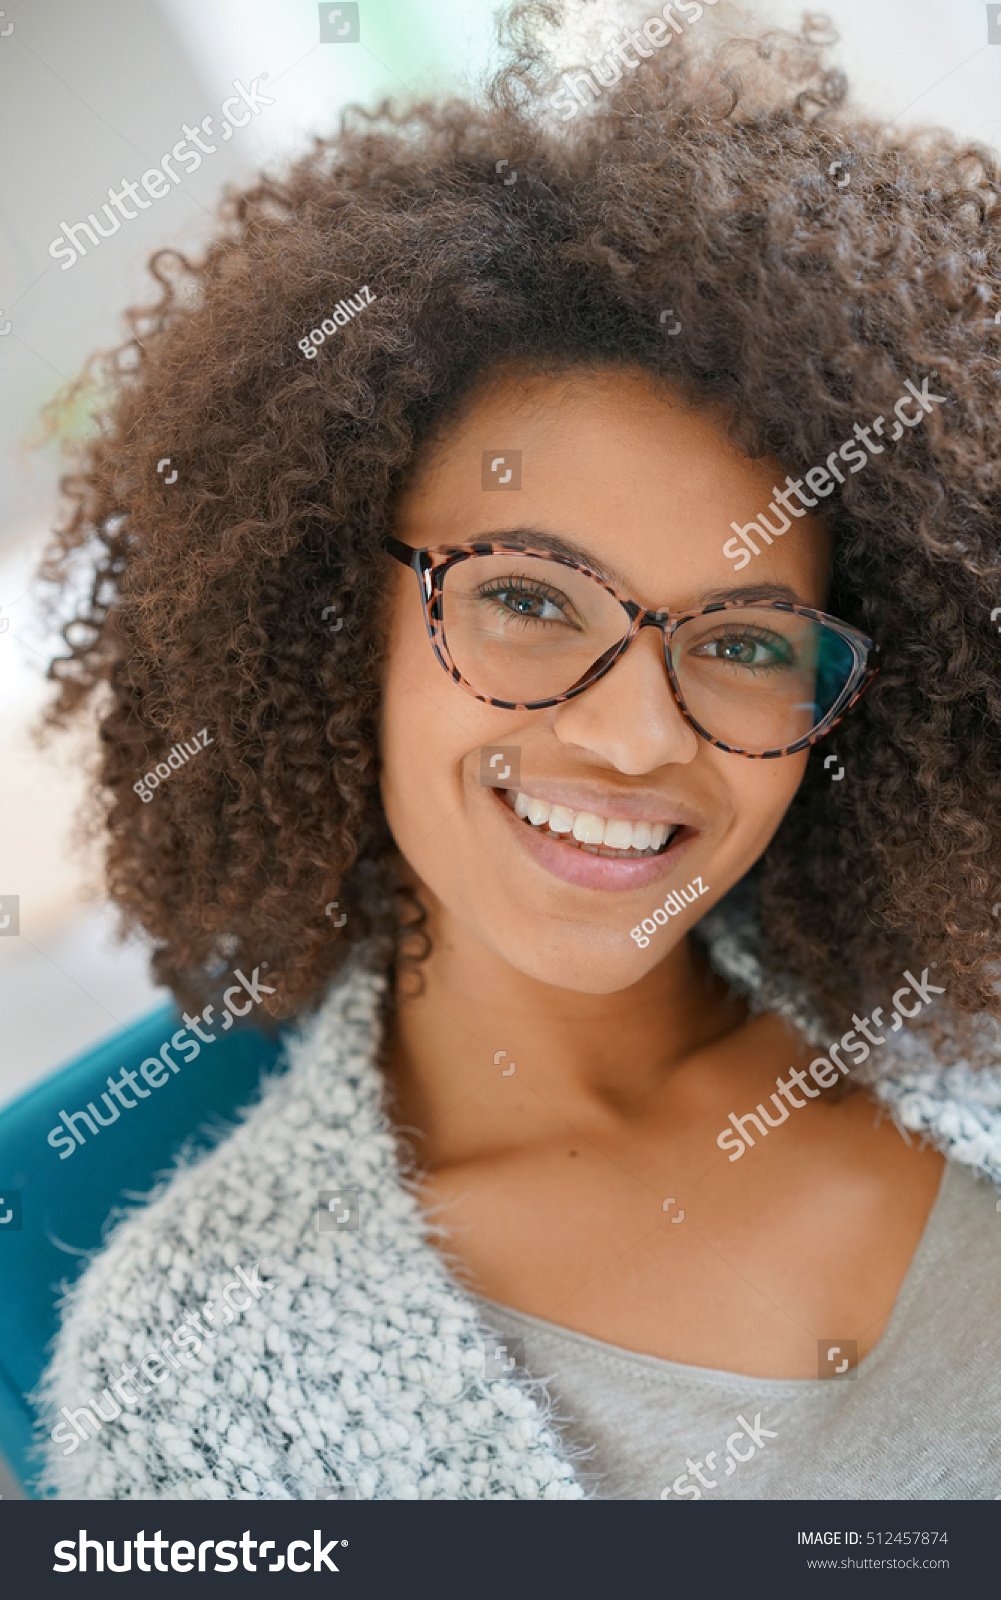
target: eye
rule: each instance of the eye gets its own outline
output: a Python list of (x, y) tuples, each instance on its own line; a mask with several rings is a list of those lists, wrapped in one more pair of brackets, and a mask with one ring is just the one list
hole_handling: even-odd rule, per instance
[(502, 619), (547, 624), (561, 623), (579, 626), (579, 620), (571, 601), (564, 593), (536, 580), (518, 577), (493, 579), (477, 588), (478, 598), (493, 602)]
[(788, 640), (770, 630), (755, 627), (729, 625), (724, 627), (689, 652), (695, 656), (719, 661), (730, 665), (755, 669), (775, 669), (790, 665), (794, 659), (794, 652)]

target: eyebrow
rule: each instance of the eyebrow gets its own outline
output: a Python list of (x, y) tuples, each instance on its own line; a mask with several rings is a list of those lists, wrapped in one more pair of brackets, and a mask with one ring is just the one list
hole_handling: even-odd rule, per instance
[[(521, 527), (492, 534), (488, 536), (505, 544), (540, 549), (588, 568), (621, 592), (627, 593), (631, 586), (629, 580), (615, 568), (603, 563), (589, 550), (562, 536), (534, 528)], [(729, 600), (753, 604), (779, 600), (807, 606), (808, 601), (785, 583), (762, 582), (757, 584), (722, 586), (702, 593), (692, 605), (705, 606)]]
[(626, 578), (614, 568), (603, 563), (590, 551), (561, 536), (538, 529), (523, 527), (489, 534), (485, 537), (507, 544), (544, 550), (548, 553), (587, 567), (613, 586), (624, 590), (628, 585)]
[(735, 585), (704, 592), (700, 598), (701, 604), (708, 605), (727, 600), (742, 601), (748, 604), (760, 603), (779, 600), (801, 605), (808, 605), (810, 603), (785, 583), (761, 583), (752, 585)]

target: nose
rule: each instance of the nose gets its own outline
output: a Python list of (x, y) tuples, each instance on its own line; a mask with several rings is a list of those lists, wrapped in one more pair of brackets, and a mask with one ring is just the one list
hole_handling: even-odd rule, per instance
[(690, 763), (698, 752), (699, 737), (683, 718), (675, 700), (666, 670), (663, 636), (657, 627), (642, 630), (608, 674), (580, 695), (555, 707), (554, 730), (561, 742), (582, 748), (622, 773), (635, 776), (650, 772), (668, 763)]

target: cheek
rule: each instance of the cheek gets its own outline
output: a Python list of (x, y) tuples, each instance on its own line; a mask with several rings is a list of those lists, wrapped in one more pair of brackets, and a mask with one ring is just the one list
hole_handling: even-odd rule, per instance
[(729, 778), (737, 834), (745, 851), (754, 858), (762, 852), (780, 824), (802, 781), (810, 751), (802, 751), (795, 755), (768, 761), (753, 760), (737, 757), (729, 758), (742, 769)]
[(465, 812), (467, 775), (481, 745), (493, 737), (497, 710), (480, 704), (451, 682), (434, 656), (416, 597), (405, 593), (392, 610), (390, 642), (384, 666), (380, 725), (381, 795), (387, 822), (399, 849), (421, 879), (440, 898), (449, 900), (448, 886), (455, 874), (455, 860)]
[(412, 595), (400, 595), (391, 610), (390, 637), (383, 672), (380, 730), (381, 781), (383, 804), (391, 830), (406, 854), (416, 835), (437, 823), (450, 797), (450, 780), (457, 766), (456, 740), (462, 743), (460, 730), (440, 706), (442, 688), (450, 688), (432, 653), (423, 619)]

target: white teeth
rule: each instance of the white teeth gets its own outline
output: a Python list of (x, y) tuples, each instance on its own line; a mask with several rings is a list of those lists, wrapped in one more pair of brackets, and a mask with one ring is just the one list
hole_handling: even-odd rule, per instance
[(581, 847), (591, 853), (660, 850), (675, 830), (674, 825), (644, 821), (631, 822), (620, 818), (609, 819), (587, 811), (575, 812), (568, 806), (550, 803), (517, 790), (513, 796), (513, 808), (517, 816), (539, 828), (546, 827), (553, 834), (571, 834)]
[(572, 831), (575, 839), (584, 844), (599, 845), (603, 842), (606, 820), (596, 814), (584, 811), (575, 814)]

